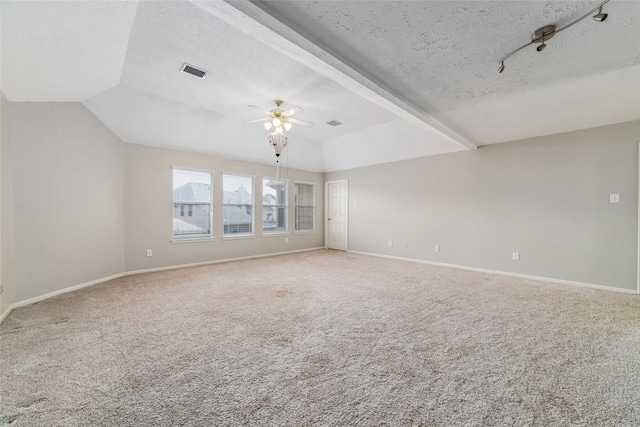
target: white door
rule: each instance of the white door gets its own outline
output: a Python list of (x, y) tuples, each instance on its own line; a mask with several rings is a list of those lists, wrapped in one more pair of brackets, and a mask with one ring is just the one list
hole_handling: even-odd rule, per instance
[(327, 232), (327, 247), (331, 249), (347, 250), (348, 240), (348, 180), (337, 181), (327, 182), (326, 188), (327, 200), (327, 224), (326, 228)]

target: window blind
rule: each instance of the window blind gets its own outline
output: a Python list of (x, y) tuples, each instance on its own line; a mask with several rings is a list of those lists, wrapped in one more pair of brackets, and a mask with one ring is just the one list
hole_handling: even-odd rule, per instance
[(212, 237), (212, 174), (209, 172), (184, 169), (173, 167), (173, 239)]
[(315, 184), (313, 183), (309, 183), (295, 182), (295, 231), (309, 231), (314, 230)]
[(262, 190), (263, 204), (263, 233), (267, 234), (272, 233), (282, 233), (287, 231), (287, 181), (283, 179), (269, 178), (263, 178), (263, 186)]
[(253, 206), (254, 202), (253, 189), (253, 177), (240, 175), (228, 174), (223, 174), (223, 209), (224, 235), (229, 235), (250, 234), (254, 232), (254, 221)]

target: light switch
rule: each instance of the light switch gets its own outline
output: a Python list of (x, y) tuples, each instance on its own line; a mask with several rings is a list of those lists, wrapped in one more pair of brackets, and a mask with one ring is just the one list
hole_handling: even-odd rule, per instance
[(619, 194), (610, 194), (610, 203), (619, 203)]

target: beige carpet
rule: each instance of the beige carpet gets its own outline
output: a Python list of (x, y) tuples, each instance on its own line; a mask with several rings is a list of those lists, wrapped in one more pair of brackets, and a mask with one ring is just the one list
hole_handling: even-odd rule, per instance
[(640, 298), (633, 295), (564, 286), (332, 251), (317, 251), (297, 254), (127, 277), (66, 294), (13, 311), (0, 327), (0, 424), (16, 426), (171, 426), (178, 425), (209, 426), (382, 426), (495, 426), (640, 425)]

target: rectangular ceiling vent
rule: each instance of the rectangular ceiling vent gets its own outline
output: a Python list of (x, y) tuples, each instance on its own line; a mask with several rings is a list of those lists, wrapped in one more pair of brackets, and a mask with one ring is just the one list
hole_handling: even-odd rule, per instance
[(181, 71), (187, 74), (189, 74), (197, 77), (202, 79), (206, 76), (208, 72), (197, 68), (192, 66), (185, 63), (182, 67)]
[(338, 126), (342, 124), (342, 122), (336, 120), (332, 120), (326, 123), (328, 124), (335, 127), (336, 126)]

